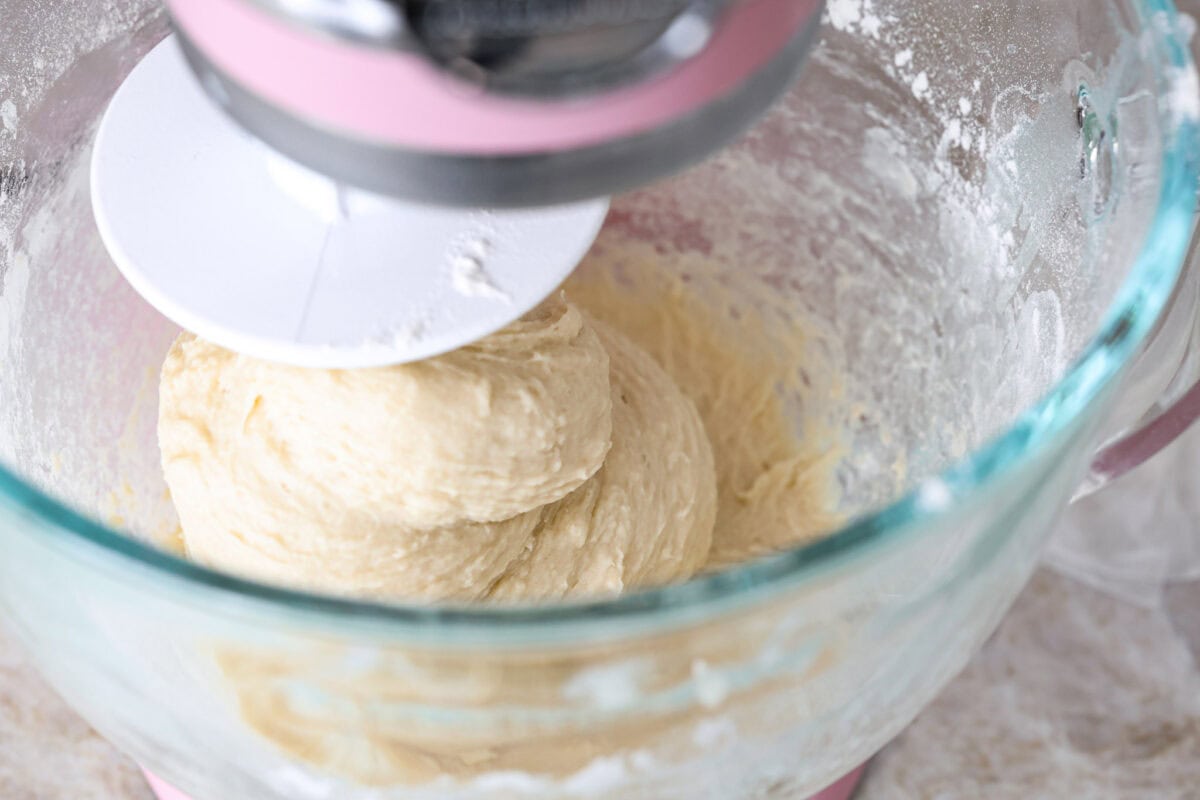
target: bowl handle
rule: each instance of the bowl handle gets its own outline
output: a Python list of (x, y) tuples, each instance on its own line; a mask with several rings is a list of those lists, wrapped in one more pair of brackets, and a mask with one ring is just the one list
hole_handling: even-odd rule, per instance
[(1182, 435), (1200, 416), (1200, 246), (1200, 237), (1194, 233), (1179, 281), (1162, 317), (1134, 362), (1124, 384), (1118, 406), (1109, 421), (1104, 442), (1094, 457), (1088, 474), (1077, 490), (1074, 500), (1086, 496), (1144, 463)]

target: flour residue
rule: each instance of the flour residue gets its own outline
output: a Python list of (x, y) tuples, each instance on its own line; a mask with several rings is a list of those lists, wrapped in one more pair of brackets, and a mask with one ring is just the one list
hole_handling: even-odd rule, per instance
[(15, 103), (10, 99), (5, 99), (0, 105), (0, 125), (4, 128), (2, 129), (10, 134), (16, 132), (18, 121), (18, 113)]
[(828, 3), (826, 13), (828, 22), (837, 29), (843, 31), (860, 33), (871, 38), (878, 38), (885, 20), (875, 12), (873, 0), (832, 0)]
[(506, 303), (512, 303), (512, 296), (500, 287), (488, 268), (488, 260), (495, 248), (491, 237), (477, 232), (453, 244), (448, 255), (452, 286), (461, 296), (491, 299)]
[(511, 302), (511, 296), (499, 287), (486, 268), (486, 262), (477, 255), (463, 254), (454, 257), (451, 261), (451, 276), (454, 289), (463, 296), (487, 298), (505, 302)]

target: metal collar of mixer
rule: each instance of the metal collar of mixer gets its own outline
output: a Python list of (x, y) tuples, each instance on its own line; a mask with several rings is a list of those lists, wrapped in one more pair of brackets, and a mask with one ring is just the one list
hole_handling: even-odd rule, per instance
[[(428, 203), (493, 207), (546, 205), (606, 195), (645, 184), (693, 164), (747, 128), (785, 90), (816, 37), (822, 0), (629, 0), (601, 14), (593, 0), (541, 0), (507, 5), (485, 0), (329, 3), (319, 0), (167, 0), (190, 65), (211, 98), (246, 129), (282, 153), (316, 171), (358, 188)], [(360, 22), (358, 34), (344, 35), (350, 16), (330, 22), (315, 12), (299, 21), (295, 13), (281, 21), (280, 8), (328, 10), (335, 7), (371, 9), (380, 40), (362, 44), (372, 26)], [(405, 35), (388, 47), (381, 46), (403, 29)]]
[(294, 116), (256, 95), (222, 72), (181, 32), (179, 37), (183, 52), (207, 93), (240, 125), (286, 156), (332, 178), (370, 191), (428, 202), (460, 206), (510, 207), (564, 203), (617, 193), (678, 172), (734, 139), (746, 126), (746, 121), (759, 117), (789, 85), (815, 38), (816, 30), (809, 27), (738, 90), (665, 127), (602, 144), (567, 151), (509, 155), (465, 155), (434, 152), (384, 145), (346, 136)]
[(485, 84), (491, 92), (541, 97), (575, 96), (640, 81), (667, 70), (696, 54), (709, 39), (720, 15), (738, 0), (507, 0), (341, 0), (247, 0), (254, 5), (306, 30), (351, 42), (423, 56), (432, 63), (470, 82)]

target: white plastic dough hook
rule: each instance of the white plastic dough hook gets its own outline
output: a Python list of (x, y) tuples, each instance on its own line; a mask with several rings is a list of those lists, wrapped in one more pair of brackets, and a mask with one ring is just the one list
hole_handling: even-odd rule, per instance
[(429, 206), (346, 188), (283, 157), (248, 134), (212, 103), (192, 76), (175, 39), (160, 43), (133, 71), (115, 95), (98, 131), (92, 163), (92, 200), (101, 236), (119, 269), (144, 298), (176, 323), (222, 346), (257, 357), (309, 367), (348, 368), (385, 365), (429, 357), (465, 345), (507, 325), (540, 302), (566, 278), (589, 249), (607, 213), (608, 199), (529, 209), (494, 211)]

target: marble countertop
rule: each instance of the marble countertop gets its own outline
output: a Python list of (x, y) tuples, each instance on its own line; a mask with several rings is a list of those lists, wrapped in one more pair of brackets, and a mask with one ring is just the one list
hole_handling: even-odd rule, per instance
[(1160, 608), (1141, 608), (1046, 569), (1036, 575), (991, 641), (970, 665), (891, 746), (872, 762), (858, 800), (900, 800), (970, 798), (1025, 800), (1072, 798), (1096, 800), (1186, 800), (1200, 796), (1200, 580), (1168, 586)]
[(55, 695), (34, 672), (15, 644), (0, 631), (0, 797), (9, 800), (153, 800), (153, 796), (133, 765), (99, 736)]

